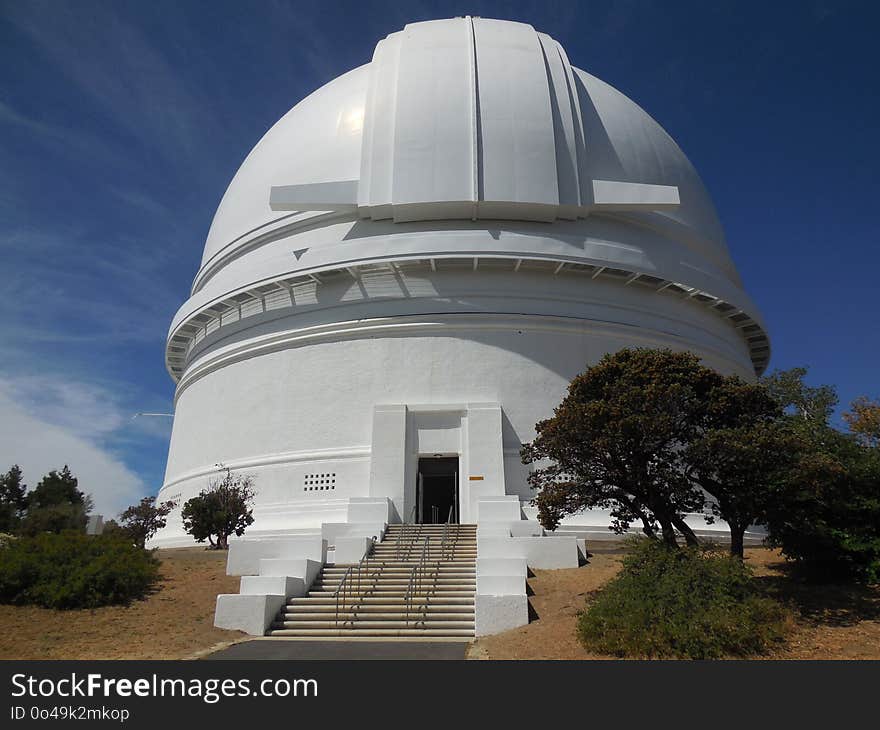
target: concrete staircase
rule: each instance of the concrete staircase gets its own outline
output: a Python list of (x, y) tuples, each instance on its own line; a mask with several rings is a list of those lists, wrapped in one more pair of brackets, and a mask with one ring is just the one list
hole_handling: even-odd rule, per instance
[(357, 564), (326, 564), (305, 597), (289, 599), (268, 631), (268, 636), (317, 637), (474, 637), (474, 599), (476, 587), (476, 525), (451, 525), (389, 525), (383, 541), (374, 545), (368, 555)]

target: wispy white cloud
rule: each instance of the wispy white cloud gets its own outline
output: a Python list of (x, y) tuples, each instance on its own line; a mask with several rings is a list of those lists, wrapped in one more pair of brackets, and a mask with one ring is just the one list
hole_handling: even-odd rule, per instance
[[(116, 338), (120, 341), (163, 341), (166, 323), (184, 294), (169, 282), (167, 271), (173, 263), (175, 254), (172, 242), (134, 240), (116, 235), (115, 240), (103, 241), (76, 229), (45, 230), (33, 225), (0, 232), (0, 250), (11, 265), (5, 282), (6, 302), (0, 321), (0, 333), (29, 341), (85, 342)], [(143, 198), (141, 205), (160, 205)]]
[[(126, 20), (114, 5), (92, 6), (86, 14), (74, 4), (36, 1), (7, 5), (4, 13), (6, 18), (55, 64), (61, 73), (97, 104), (118, 126), (145, 146), (171, 160), (188, 159), (199, 146), (199, 139), (207, 125), (213, 128), (216, 124), (210, 112), (210, 98), (201, 90), (188, 85), (184, 74), (178, 73), (169, 61), (132, 22)], [(114, 64), (107, 64), (107, 57), (114, 58)]]
[(143, 482), (107, 444), (107, 438), (125, 426), (127, 419), (118, 402), (107, 392), (95, 386), (41, 376), (27, 376), (0, 380), (0, 469), (17, 462), (23, 469), (25, 479), (32, 488), (47, 471), (67, 464), (78, 478), (80, 489), (93, 496), (96, 513), (113, 516), (155, 488)]
[(61, 149), (81, 160), (86, 159), (117, 164), (123, 160), (112, 146), (97, 136), (79, 131), (66, 126), (31, 117), (14, 108), (0, 99), (0, 125), (19, 127), (26, 132), (31, 140)]

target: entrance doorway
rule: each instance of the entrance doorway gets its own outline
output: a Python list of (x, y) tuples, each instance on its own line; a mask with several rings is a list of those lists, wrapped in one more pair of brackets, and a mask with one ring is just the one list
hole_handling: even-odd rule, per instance
[(446, 457), (420, 458), (418, 462), (418, 476), (416, 490), (416, 523), (423, 524), (459, 523), (458, 484), (459, 461), (457, 457)]

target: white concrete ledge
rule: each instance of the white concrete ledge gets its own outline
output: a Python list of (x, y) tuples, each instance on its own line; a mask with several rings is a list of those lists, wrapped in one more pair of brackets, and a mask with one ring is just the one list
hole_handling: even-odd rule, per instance
[(356, 563), (364, 557), (372, 542), (371, 538), (363, 537), (337, 537), (334, 557), (334, 563), (339, 564), (345, 564)]
[(504, 537), (506, 538), (511, 536), (511, 530), (509, 524), (505, 522), (484, 522), (478, 523), (476, 533), (478, 537)]
[(476, 571), (477, 575), (508, 575), (519, 576), (525, 578), (527, 574), (527, 562), (525, 558), (521, 558), (507, 557), (503, 558), (493, 557), (478, 557), (476, 561)]
[(489, 497), (484, 497), (479, 500), (477, 506), (477, 520), (478, 524), (486, 522), (497, 522), (510, 523), (521, 519), (521, 509), (519, 497), (512, 495), (498, 495)]
[(392, 500), (386, 497), (350, 497), (347, 508), (346, 521), (350, 523), (379, 523), (386, 524), (392, 521), (392, 515), (394, 514)]
[(528, 624), (528, 603), (526, 595), (482, 595), (478, 593), (475, 597), (475, 636), (484, 636), (498, 633)]
[(510, 524), (510, 534), (515, 537), (544, 536), (544, 531), (540, 524), (535, 520), (519, 520)]
[(323, 563), (313, 560), (304, 560), (280, 558), (264, 558), (259, 561), (259, 575), (266, 577), (294, 577), (303, 579), (306, 591), (309, 589), (322, 568)]
[(270, 594), (283, 595), (287, 598), (304, 596), (307, 591), (303, 577), (285, 576), (262, 576), (242, 576), (240, 583), (240, 595), (266, 595)]
[(254, 540), (240, 540), (230, 543), (227, 561), (227, 575), (256, 575), (260, 573), (260, 563), (261, 559), (281, 558), (318, 561), (322, 564), (326, 561), (327, 541), (317, 536)]
[(577, 541), (575, 537), (536, 536), (534, 537), (477, 537), (479, 558), (525, 558), (529, 567), (543, 569), (573, 568), (579, 566)]
[(379, 541), (383, 538), (385, 531), (386, 523), (382, 522), (358, 522), (356, 523), (323, 523), (321, 527), (321, 536), (326, 540), (329, 546), (335, 546), (337, 539), (351, 537), (372, 537)]
[(286, 597), (279, 594), (256, 595), (220, 594), (217, 598), (216, 603), (214, 625), (219, 628), (242, 631), (253, 636), (263, 636), (286, 601)]
[(525, 576), (511, 575), (482, 575), (478, 573), (476, 576), (476, 592), (478, 595), (493, 596), (509, 596), (526, 595), (526, 581)]

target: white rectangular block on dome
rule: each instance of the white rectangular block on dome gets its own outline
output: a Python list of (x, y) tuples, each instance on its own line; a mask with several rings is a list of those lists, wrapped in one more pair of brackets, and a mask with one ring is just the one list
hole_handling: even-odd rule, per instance
[(322, 564), (326, 561), (327, 541), (318, 536), (272, 539), (238, 540), (230, 542), (227, 560), (227, 575), (257, 575), (260, 571), (260, 560), (270, 558), (281, 558), (318, 561)]

